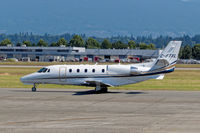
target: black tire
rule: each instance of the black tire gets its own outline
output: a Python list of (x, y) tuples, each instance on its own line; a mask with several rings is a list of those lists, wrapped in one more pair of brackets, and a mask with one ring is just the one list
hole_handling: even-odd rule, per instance
[(36, 87), (32, 87), (32, 92), (36, 92)]
[(107, 93), (108, 92), (108, 88), (106, 87), (102, 87), (100, 91), (102, 93)]

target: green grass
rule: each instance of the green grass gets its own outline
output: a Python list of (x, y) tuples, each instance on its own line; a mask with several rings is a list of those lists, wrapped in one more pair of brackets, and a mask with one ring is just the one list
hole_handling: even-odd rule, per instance
[(181, 70), (176, 70), (175, 72), (168, 74), (166, 74), (165, 78), (162, 80), (150, 80), (136, 84), (123, 86), (117, 87), (115, 88), (124, 89), (122, 88), (127, 89), (144, 90), (180, 90), (178, 91), (185, 90), (191, 90), (195, 91), (196, 90), (200, 90), (200, 70), (189, 70), (185, 71)]
[[(135, 84), (117, 87), (109, 88), (112, 89), (116, 89), (135, 90), (194, 90), (200, 90), (200, 70), (177, 70), (174, 72), (166, 75), (166, 77), (162, 80), (150, 80), (143, 82)], [(22, 84), (19, 79), (23, 76), (30, 73), (34, 72), (38, 70), (38, 68), (0, 68), (0, 88), (30, 88), (33, 86)], [(88, 87), (85, 87), (79, 86), (61, 85), (40, 85), (39, 88), (61, 88), (80, 89), (84, 89)]]
[(177, 64), (176, 67), (179, 68), (200, 68), (200, 64)]

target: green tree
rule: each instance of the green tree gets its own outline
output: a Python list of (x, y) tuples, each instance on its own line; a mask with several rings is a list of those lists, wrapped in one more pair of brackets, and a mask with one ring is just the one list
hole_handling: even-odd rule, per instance
[(23, 45), (24, 44), (29, 47), (30, 46), (32, 46), (30, 41), (23, 41)]
[(114, 42), (112, 45), (112, 48), (119, 49), (127, 49), (128, 45), (121, 42), (122, 41), (116, 41), (118, 42)]
[(37, 45), (34, 43), (32, 43), (32, 47), (35, 47)]
[(181, 47), (179, 53), (178, 58), (181, 58), (182, 56), (183, 51), (183, 47)]
[(12, 44), (12, 42), (8, 39), (4, 39), (6, 40), (1, 41), (0, 46), (7, 46), (9, 44), (13, 45)]
[(50, 47), (57, 47), (57, 43), (56, 42), (52, 42), (50, 45)]
[(105, 39), (104, 40), (101, 45), (101, 48), (104, 49), (108, 49), (112, 48), (112, 45), (109, 40)]
[(98, 41), (92, 38), (88, 38), (88, 40), (86, 42), (86, 48), (91, 49), (95, 49), (98, 48), (96, 49), (100, 48), (100, 46), (99, 42), (96, 42)]
[(61, 46), (62, 45), (67, 46), (68, 45), (67, 40), (66, 40), (63, 38), (62, 38), (58, 40), (57, 45), (57, 46)]
[(69, 46), (76, 47), (84, 47), (85, 46), (84, 41), (81, 36), (77, 35), (76, 35), (75, 36), (74, 35), (72, 39), (71, 39), (69, 44), (71, 45)]
[(48, 45), (49, 44), (42, 39), (41, 38), (37, 44), (37, 46), (42, 47), (47, 47)]
[(135, 41), (132, 40), (128, 42), (128, 45), (129, 49), (136, 49), (137, 45), (136, 45)]
[(140, 49), (148, 49), (148, 45), (144, 43), (140, 43), (139, 45)]
[(156, 49), (155, 45), (151, 43), (151, 44), (148, 45), (148, 49), (155, 50)]
[(191, 59), (192, 55), (192, 49), (189, 45), (185, 45), (187, 46), (184, 46), (183, 51), (182, 49), (181, 59)]
[(194, 47), (192, 49), (192, 54), (194, 59), (200, 60), (200, 44), (198, 44), (194, 45)]

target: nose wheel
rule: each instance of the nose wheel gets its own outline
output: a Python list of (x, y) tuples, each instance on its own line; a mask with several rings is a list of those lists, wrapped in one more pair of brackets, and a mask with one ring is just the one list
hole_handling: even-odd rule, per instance
[(36, 90), (36, 87), (32, 87), (32, 92), (36, 92), (37, 88)]
[(35, 84), (34, 85), (32, 88), (32, 92), (36, 92), (37, 90), (37, 88), (35, 88), (39, 85)]

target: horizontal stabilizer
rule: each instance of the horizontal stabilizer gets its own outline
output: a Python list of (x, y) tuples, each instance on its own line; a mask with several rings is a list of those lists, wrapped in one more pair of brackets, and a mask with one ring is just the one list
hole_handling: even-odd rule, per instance
[(160, 75), (155, 79), (160, 80), (164, 79), (164, 76), (166, 75), (162, 74)]

